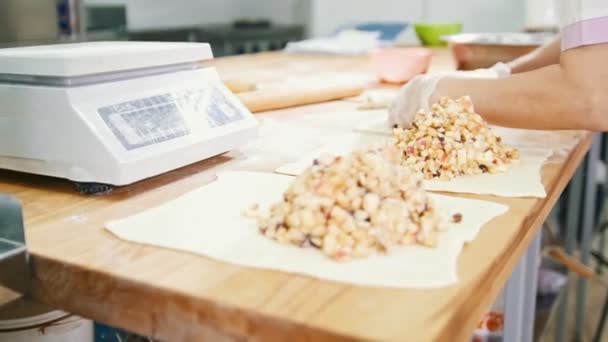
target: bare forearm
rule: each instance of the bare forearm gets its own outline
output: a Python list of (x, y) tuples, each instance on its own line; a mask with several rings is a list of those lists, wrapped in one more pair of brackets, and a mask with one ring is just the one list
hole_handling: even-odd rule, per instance
[(490, 122), (503, 126), (534, 129), (573, 129), (606, 130), (606, 121), (593, 115), (594, 111), (592, 99), (588, 95), (586, 87), (572, 80), (560, 65), (553, 65), (536, 70), (516, 75), (503, 79), (462, 79), (448, 78), (441, 80), (434, 97), (447, 96), (454, 98), (469, 95), (472, 99), (477, 112)]
[(561, 46), (560, 47), (561, 36), (557, 36), (548, 43), (523, 56), (508, 63), (512, 73), (514, 74), (538, 69), (547, 66), (560, 63), (559, 62)]

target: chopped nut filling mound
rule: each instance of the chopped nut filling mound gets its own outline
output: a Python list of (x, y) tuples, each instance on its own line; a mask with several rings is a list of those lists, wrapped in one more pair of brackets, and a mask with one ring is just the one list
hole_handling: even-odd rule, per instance
[(358, 151), (343, 157), (326, 155), (318, 159), (301, 175), (296, 178), (284, 195), (284, 200), (271, 207), (269, 214), (261, 215), (255, 204), (244, 215), (258, 217), (260, 233), (281, 243), (317, 248), (333, 259), (342, 260), (368, 256), (376, 252), (385, 253), (391, 248), (398, 245), (418, 244), (431, 247), (437, 244), (437, 232), (444, 227), (428, 195), (421, 187), (420, 177), (412, 175), (407, 169), (390, 162), (398, 150), (391, 148), (385, 149)]
[(395, 128), (394, 132), (395, 144), (402, 153), (401, 164), (413, 168), (415, 172), (422, 173), (425, 179), (438, 178), (442, 180), (449, 180), (460, 175), (472, 175), (484, 173), (497, 173), (504, 172), (512, 161), (519, 158), (519, 150), (504, 145), (499, 137), (494, 134), (483, 119), (475, 112), (470, 98), (465, 96), (457, 100), (453, 100), (445, 97), (433, 105), (429, 113), (419, 112), (409, 129)]

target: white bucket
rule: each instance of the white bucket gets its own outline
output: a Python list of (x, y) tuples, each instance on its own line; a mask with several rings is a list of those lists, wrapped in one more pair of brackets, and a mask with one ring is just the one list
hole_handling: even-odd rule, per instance
[(40, 313), (41, 306), (36, 304), (28, 303), (20, 305), (18, 309), (8, 313), (4, 312), (0, 320), (0, 342), (93, 342), (94, 338), (94, 326), (92, 321), (81, 318), (62, 311), (45, 309), (43, 313)]

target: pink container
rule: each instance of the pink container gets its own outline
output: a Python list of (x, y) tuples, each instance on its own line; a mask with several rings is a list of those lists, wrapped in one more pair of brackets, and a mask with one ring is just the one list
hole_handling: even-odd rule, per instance
[(431, 50), (424, 48), (386, 48), (372, 50), (369, 55), (372, 65), (381, 81), (391, 83), (404, 83), (419, 74), (426, 72), (430, 63), (432, 56)]

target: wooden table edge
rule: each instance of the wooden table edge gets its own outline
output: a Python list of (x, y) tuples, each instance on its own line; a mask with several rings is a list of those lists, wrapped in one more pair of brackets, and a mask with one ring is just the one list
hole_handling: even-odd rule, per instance
[[(347, 334), (336, 333), (303, 323), (215, 302), (202, 298), (193, 298), (183, 293), (107, 274), (108, 281), (101, 284), (98, 279), (101, 274), (76, 265), (70, 265), (40, 256), (33, 253), (31, 257), (34, 271), (33, 298), (46, 304), (137, 333), (158, 338), (170, 338), (175, 331), (184, 330), (184, 326), (177, 322), (167, 322), (167, 315), (188, 319), (189, 327), (194, 327), (188, 334), (233, 340), (245, 338), (266, 339), (314, 340), (318, 341), (341, 340), (354, 341), (359, 339)], [(540, 228), (552, 207), (582, 161), (592, 142), (592, 134), (587, 134), (572, 151), (560, 170), (560, 175), (550, 184), (546, 200), (539, 200), (522, 225), (523, 234), (516, 235), (502, 255), (495, 260), (495, 265), (477, 279), (470, 290), (476, 293), (485, 290), (488, 294), (475, 302), (465, 301), (453, 304), (459, 308), (453, 312), (451, 326), (462, 327), (456, 331), (446, 329), (436, 340), (468, 341), (480, 317), (496, 298), (504, 283), (499, 281), (508, 277)], [(153, 326), (141, 326), (136, 313), (131, 311), (129, 307), (146, 307), (146, 303), (158, 302), (158, 298), (164, 298), (162, 304), (151, 308), (147, 314), (155, 318), (149, 321), (158, 323)], [(53, 290), (66, 285), (72, 286), (59, 294)], [(112, 310), (99, 310), (98, 306), (112, 305)], [(98, 298), (100, 292), (117, 298)], [(100, 291), (99, 286), (108, 287)], [(77, 297), (70, 294), (79, 293)]]
[[(248, 339), (261, 340), (326, 341), (361, 341), (361, 339), (329, 331), (302, 323), (236, 307), (199, 297), (194, 298), (184, 293), (120, 277), (109, 275), (107, 281), (99, 282), (99, 278), (102, 272), (95, 272), (77, 265), (70, 265), (33, 254), (31, 258), (34, 273), (32, 298), (45, 304), (91, 319), (136, 333), (164, 340), (179, 341), (204, 340), (225, 340), (229, 341)], [(155, 318), (139, 321), (136, 313), (130, 310), (131, 307), (149, 307), (147, 314)], [(65, 288), (58, 297), (56, 289), (63, 284), (69, 284), (72, 288)], [(159, 323), (145, 327), (141, 325), (141, 321)], [(162, 304), (151, 307), (146, 303), (159, 303), (159, 298), (163, 298)], [(108, 293), (112, 298), (100, 298), (98, 293)], [(112, 306), (112, 310), (99, 310), (99, 306)], [(178, 318), (179, 323), (166, 318), (171, 315)], [(175, 340), (180, 331), (186, 334)], [(78, 297), (70, 296), (74, 293), (79, 293)]]
[[(532, 241), (539, 232), (546, 218), (585, 157), (593, 142), (593, 133), (585, 133), (585, 135), (563, 163), (558, 176), (548, 187), (547, 195), (545, 199), (537, 201), (533, 208), (526, 217), (521, 226), (524, 233), (515, 236), (513, 240), (509, 242), (509, 246), (486, 272), (480, 275), (475, 284), (470, 290), (475, 293), (486, 291), (491, 294), (478, 303), (470, 303), (464, 302), (457, 306), (461, 309), (455, 312), (455, 317), (463, 317), (462, 322), (455, 322), (456, 326), (468, 327), (464, 329), (459, 329), (457, 335), (452, 332), (447, 332), (443, 335), (438, 336), (438, 341), (469, 341), (473, 330), (478, 323), (479, 319), (492, 304), (506, 283), (498, 280), (507, 279), (514, 269)], [(494, 283), (486, 284), (487, 279), (494, 279)], [(495, 269), (497, 273), (494, 275), (490, 275)]]

